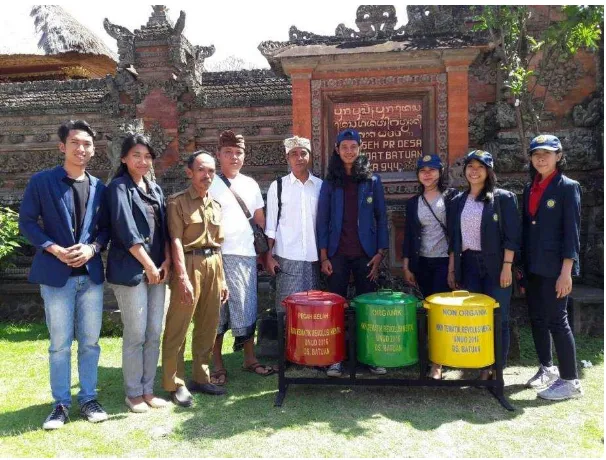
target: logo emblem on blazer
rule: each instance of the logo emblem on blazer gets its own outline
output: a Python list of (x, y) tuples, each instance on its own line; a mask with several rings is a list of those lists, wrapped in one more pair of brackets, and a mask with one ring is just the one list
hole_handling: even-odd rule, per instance
[(556, 203), (557, 202), (553, 199), (551, 199), (547, 201), (547, 207), (550, 208), (554, 208), (554, 207)]
[(369, 196), (366, 201), (368, 201), (366, 202), (370, 204), (374, 201), (373, 200), (372, 196)]
[(431, 156), (429, 155), (427, 155), (423, 157), (422, 161), (425, 162), (429, 162), (431, 160)]
[(494, 213), (493, 215), (493, 219), (496, 223), (499, 219), (498, 214), (496, 213)]

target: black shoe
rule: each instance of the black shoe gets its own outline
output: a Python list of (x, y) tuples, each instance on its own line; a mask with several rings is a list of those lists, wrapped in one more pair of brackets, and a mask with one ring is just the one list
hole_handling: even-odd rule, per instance
[(108, 419), (108, 415), (102, 407), (97, 400), (91, 400), (81, 406), (80, 411), (81, 415), (85, 418), (90, 422), (95, 423), (104, 421)]
[(194, 381), (190, 381), (189, 387), (192, 392), (203, 393), (213, 395), (222, 395), (226, 393), (226, 389), (217, 385), (210, 383), (201, 384)]
[(176, 391), (171, 392), (171, 399), (174, 404), (183, 407), (191, 407), (193, 403), (193, 399), (191, 394), (185, 386), (178, 386)]
[(48, 430), (52, 430), (62, 428), (65, 423), (69, 420), (69, 411), (67, 407), (61, 404), (57, 404), (52, 411), (43, 424), (43, 429)]

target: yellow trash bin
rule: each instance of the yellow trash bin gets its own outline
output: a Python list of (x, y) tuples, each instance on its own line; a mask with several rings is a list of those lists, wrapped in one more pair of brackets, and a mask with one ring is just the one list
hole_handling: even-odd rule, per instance
[(488, 366), (495, 362), (494, 344), (494, 323), (493, 310), (500, 307), (496, 300), (484, 294), (477, 294), (466, 291), (453, 291), (455, 292), (433, 294), (424, 300), (423, 305), (428, 311), (428, 326), (429, 358), (433, 363), (460, 368), (480, 368)]

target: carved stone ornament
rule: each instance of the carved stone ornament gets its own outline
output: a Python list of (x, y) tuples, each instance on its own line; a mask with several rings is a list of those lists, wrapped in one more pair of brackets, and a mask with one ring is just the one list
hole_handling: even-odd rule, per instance
[(539, 63), (538, 83), (543, 86), (548, 86), (551, 96), (557, 100), (563, 100), (566, 95), (575, 87), (579, 79), (583, 77), (585, 73), (581, 64), (574, 58), (562, 58), (559, 60), (553, 60), (549, 61), (543, 60)]
[(34, 139), (35, 141), (40, 143), (47, 142), (50, 140), (50, 135), (46, 133), (37, 133), (34, 135)]
[(120, 163), (121, 146), (124, 140), (127, 135), (136, 133), (140, 134), (144, 133), (143, 119), (136, 119), (132, 120), (123, 119), (121, 120), (117, 120), (114, 128), (109, 130), (111, 131), (105, 135), (107, 141), (106, 146), (106, 154), (107, 158), (110, 163), (110, 170), (108, 178), (108, 182), (111, 180)]
[(151, 126), (149, 130), (146, 131), (150, 138), (150, 142), (152, 145), (156, 153), (158, 158), (162, 155), (168, 146), (174, 138), (166, 135), (165, 131), (162, 127), (159, 122), (155, 121)]
[(125, 27), (113, 24), (105, 17), (103, 24), (106, 31), (111, 37), (117, 40), (119, 59), (118, 68), (127, 68), (135, 64), (135, 35)]
[(11, 144), (18, 144), (24, 142), (25, 138), (26, 137), (22, 134), (18, 133), (9, 133), (8, 135), (8, 139)]

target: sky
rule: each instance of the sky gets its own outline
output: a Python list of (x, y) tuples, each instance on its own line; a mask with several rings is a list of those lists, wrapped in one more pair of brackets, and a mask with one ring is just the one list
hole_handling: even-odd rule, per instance
[[(341, 23), (356, 30), (355, 21), (356, 10), (361, 1), (326, 1), (321, 2), (307, 1), (256, 1), (238, 2), (221, 0), (210, 2), (173, 3), (168, 5), (170, 18), (175, 22), (181, 9), (187, 14), (184, 35), (192, 44), (206, 46), (214, 44), (216, 50), (214, 55), (206, 61), (207, 65), (222, 60), (230, 56), (236, 56), (258, 68), (268, 68), (267, 62), (256, 47), (264, 40), (287, 41), (289, 27), (294, 24), (301, 30), (323, 35), (334, 35), (335, 28)], [(123, 26), (133, 31), (146, 23), (152, 12), (151, 5), (124, 1), (118, 4), (102, 1), (97, 2), (86, 1), (78, 3), (61, 3), (62, 7), (104, 41), (110, 49), (117, 51), (116, 42), (103, 29), (103, 19), (107, 17), (112, 23)], [(36, 39), (33, 21), (29, 15), (32, 5), (9, 3), (2, 6), (3, 13), (0, 19), (0, 53), (18, 50), (21, 54), (35, 52)], [(397, 28), (406, 22), (406, 8), (404, 3), (395, 3), (398, 20)]]

